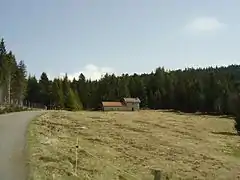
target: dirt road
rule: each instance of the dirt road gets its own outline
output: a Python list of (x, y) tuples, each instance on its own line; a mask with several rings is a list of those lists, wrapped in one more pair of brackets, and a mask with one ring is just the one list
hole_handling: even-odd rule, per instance
[(41, 114), (44, 111), (30, 111), (28, 112), (21, 112), (2, 115), (0, 115), (0, 180), (25, 180), (27, 175), (26, 168), (26, 161), (24, 152), (25, 142), (25, 137), (26, 129), (28, 122), (36, 116)]

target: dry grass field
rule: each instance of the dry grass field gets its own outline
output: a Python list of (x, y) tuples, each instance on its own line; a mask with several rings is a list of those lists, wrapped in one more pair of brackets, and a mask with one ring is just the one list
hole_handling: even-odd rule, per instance
[(30, 179), (35, 180), (51, 179), (62, 180), (72, 179), (89, 180), (121, 180), (153, 180), (152, 169), (159, 169), (164, 173), (169, 175), (170, 179), (188, 179), (231, 180), (240, 179), (240, 137), (236, 136), (233, 127), (233, 120), (221, 117), (205, 116), (186, 114), (178, 114), (169, 112), (157, 111), (123, 112), (79, 112), (51, 111), (34, 120), (29, 126), (28, 137), (29, 163), (30, 171)]

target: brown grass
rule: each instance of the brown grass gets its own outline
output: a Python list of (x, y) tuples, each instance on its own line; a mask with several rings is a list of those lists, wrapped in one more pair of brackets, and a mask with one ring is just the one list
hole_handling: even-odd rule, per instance
[[(207, 179), (211, 180), (218, 179), (240, 179), (240, 137), (236, 136), (233, 127), (233, 120), (219, 117), (204, 116), (187, 114), (176, 114), (168, 112), (156, 111), (124, 112), (64, 112), (57, 111), (50, 112), (33, 121), (29, 128), (28, 138), (28, 142), (30, 157), (30, 179), (36, 180), (49, 179), (64, 180), (62, 179), (103, 180), (122, 179), (129, 180), (139, 179), (154, 180), (150, 169), (159, 169), (164, 173), (169, 175), (171, 179)], [(76, 147), (77, 139), (79, 140), (77, 174), (75, 174)]]

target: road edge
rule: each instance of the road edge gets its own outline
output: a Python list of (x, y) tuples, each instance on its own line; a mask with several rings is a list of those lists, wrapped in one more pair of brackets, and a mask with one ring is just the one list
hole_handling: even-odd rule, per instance
[(31, 148), (32, 144), (35, 144), (31, 141), (33, 141), (33, 135), (31, 133), (32, 128), (33, 130), (34, 122), (35, 122), (42, 116), (46, 114), (48, 112), (42, 112), (41, 114), (36, 116), (31, 120), (29, 122), (26, 129), (25, 133), (24, 137), (25, 136), (24, 152), (24, 156), (26, 157), (25, 167), (26, 169), (26, 180), (28, 180), (33, 179), (31, 175), (32, 170), (31, 163), (32, 165), (31, 160), (31, 156), (32, 156), (31, 152)]

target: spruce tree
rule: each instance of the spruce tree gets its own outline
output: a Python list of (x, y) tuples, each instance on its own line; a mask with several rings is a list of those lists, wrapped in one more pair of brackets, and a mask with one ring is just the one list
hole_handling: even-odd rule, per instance
[(54, 79), (52, 86), (52, 88), (53, 102), (54, 106), (56, 106), (58, 108), (64, 108), (64, 94), (62, 88), (62, 84), (61, 80), (57, 79)]
[(78, 101), (75, 94), (73, 90), (69, 87), (67, 95), (66, 100), (65, 106), (67, 110), (74, 111), (79, 110), (80, 108), (78, 102)]

